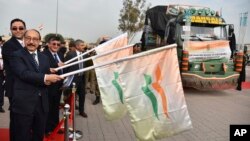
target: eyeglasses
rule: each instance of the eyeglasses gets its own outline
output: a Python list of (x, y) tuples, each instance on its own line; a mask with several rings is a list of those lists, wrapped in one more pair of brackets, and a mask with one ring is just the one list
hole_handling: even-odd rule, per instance
[(53, 46), (57, 46), (55, 45), (60, 46), (62, 45), (59, 43), (52, 43)]
[(24, 27), (13, 27), (12, 29), (13, 31), (17, 31), (17, 30), (21, 31), (25, 29)]
[(26, 41), (30, 42), (32, 40), (34, 42), (39, 42), (41, 40), (38, 38), (26, 37), (24, 37)]

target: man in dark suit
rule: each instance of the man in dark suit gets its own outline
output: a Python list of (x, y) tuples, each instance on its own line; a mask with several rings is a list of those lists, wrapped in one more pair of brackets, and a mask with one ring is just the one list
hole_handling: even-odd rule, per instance
[(63, 79), (60, 76), (55, 74), (50, 74), (50, 66), (49, 62), (48, 57), (41, 53), (37, 51), (41, 37), (39, 31), (32, 29), (34, 30), (28, 30), (24, 35), (24, 40), (25, 48), (17, 51), (13, 53), (12, 60), (10, 63), (11, 70), (14, 75), (14, 81), (12, 101), (12, 117), (13, 127), (11, 135), (13, 141), (43, 141), (43, 139), (47, 114), (49, 109), (48, 104), (48, 97), (47, 86)]
[[(78, 74), (74, 75), (73, 83), (74, 81), (76, 84), (76, 89), (77, 87), (76, 93), (78, 94), (79, 100), (79, 113), (82, 117), (87, 118), (87, 114), (84, 112), (85, 94), (85, 80), (83, 72)], [(85, 50), (87, 46), (85, 45), (84, 41), (80, 40), (76, 40), (75, 43), (76, 49), (77, 50), (68, 52), (65, 58), (65, 61), (69, 60), (75, 57), (80, 55)], [(84, 68), (84, 63), (80, 63), (75, 65), (74, 65), (68, 68), (67, 71), (68, 72), (74, 71), (77, 70)], [(80, 57), (77, 59), (80, 60), (84, 58)]]
[[(10, 119), (10, 132), (13, 132), (11, 131), (12, 127), (12, 109), (11, 111), (12, 104), (13, 88), (14, 80), (14, 76), (11, 70), (10, 66), (11, 58), (13, 54), (13, 52), (23, 48), (23, 37), (26, 30), (26, 25), (24, 21), (20, 19), (13, 19), (10, 24), (10, 30), (12, 34), (12, 36), (8, 41), (3, 44), (2, 50), (2, 54), (4, 65), (5, 75), (5, 95), (8, 97), (9, 101)], [(12, 140), (12, 136), (10, 136), (10, 140)]]
[[(49, 110), (45, 133), (48, 134), (53, 131), (59, 122), (59, 112), (60, 100), (62, 92), (61, 87), (63, 83), (64, 82), (60, 81), (58, 82), (57, 82), (48, 86), (49, 105)], [(50, 66), (50, 68), (56, 68), (65, 64), (61, 63), (64, 61), (64, 55), (59, 52), (58, 51), (60, 47), (61, 42), (59, 37), (55, 36), (51, 36), (48, 42), (48, 48), (46, 49), (44, 49), (43, 53), (49, 58)], [(62, 70), (59, 70), (56, 74), (60, 75), (61, 74), (63, 73)]]
[(26, 25), (24, 21), (20, 19), (13, 19), (10, 24), (10, 28), (12, 35), (12, 36), (7, 42), (3, 44), (2, 50), (2, 54), (6, 76), (5, 85), (6, 95), (9, 99), (10, 105), (10, 111), (11, 109), (11, 100), (13, 93), (13, 82), (14, 78), (10, 68), (11, 57), (14, 51), (21, 49), (23, 49), (23, 37), (26, 30)]

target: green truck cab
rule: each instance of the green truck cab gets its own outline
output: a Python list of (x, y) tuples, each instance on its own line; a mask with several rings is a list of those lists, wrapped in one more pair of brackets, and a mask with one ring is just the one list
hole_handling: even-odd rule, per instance
[(231, 54), (228, 37), (228, 28), (229, 24), (226, 24), (225, 20), (216, 12), (206, 7), (183, 5), (170, 5), (166, 6), (157, 6), (150, 9), (146, 12), (145, 27), (142, 36), (142, 49), (146, 50), (174, 43), (177, 44), (178, 57), (183, 86), (204, 90), (227, 89), (236, 88), (237, 82), (242, 66), (242, 54), (239, 54), (232, 59), (230, 58)]

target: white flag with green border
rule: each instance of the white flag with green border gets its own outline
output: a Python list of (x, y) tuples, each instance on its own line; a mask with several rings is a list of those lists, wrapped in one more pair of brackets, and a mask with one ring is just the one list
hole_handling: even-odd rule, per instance
[(176, 48), (177, 45), (167, 46), (130, 56), (108, 67), (112, 68), (108, 71), (113, 71), (114, 76), (117, 84), (123, 91), (124, 103), (126, 104), (134, 131), (136, 136), (139, 140), (151, 141), (173, 135), (192, 128), (191, 120), (189, 116), (187, 106), (185, 100), (179, 69)]
[[(105, 118), (109, 120), (115, 120), (120, 118), (124, 116), (127, 112), (126, 106), (124, 105), (123, 92), (121, 88), (116, 82), (116, 77), (114, 73), (113, 72), (117, 69), (112, 66), (113, 65), (109, 65), (107, 66), (95, 68), (98, 84), (102, 101), (104, 111), (105, 115)], [(113, 60), (131, 55), (133, 51), (132, 45), (126, 46), (127, 44), (127, 34), (124, 34), (120, 36), (109, 41), (104, 43), (102, 46), (97, 48), (96, 50), (97, 54), (98, 54), (109, 51), (110, 53), (106, 55), (99, 57), (93, 59), (94, 66), (95, 65), (96, 65)]]

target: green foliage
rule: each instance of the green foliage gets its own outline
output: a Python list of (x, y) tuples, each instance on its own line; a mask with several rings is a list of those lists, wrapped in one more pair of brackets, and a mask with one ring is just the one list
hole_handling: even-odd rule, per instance
[(118, 29), (122, 31), (123, 32), (127, 32), (130, 41), (132, 40), (136, 33), (137, 32), (142, 30), (143, 29), (146, 12), (149, 8), (149, 4), (147, 7), (146, 4), (146, 0), (123, 0), (123, 5), (124, 7), (120, 10), (120, 14), (119, 25)]
[(74, 42), (74, 39), (70, 37), (66, 37), (63, 39), (72, 41), (73, 40)]
[(64, 42), (64, 38), (61, 34), (49, 33), (46, 35), (45, 34), (44, 40), (47, 44), (48, 40), (52, 37), (50, 36), (58, 36), (59, 37), (61, 42)]

